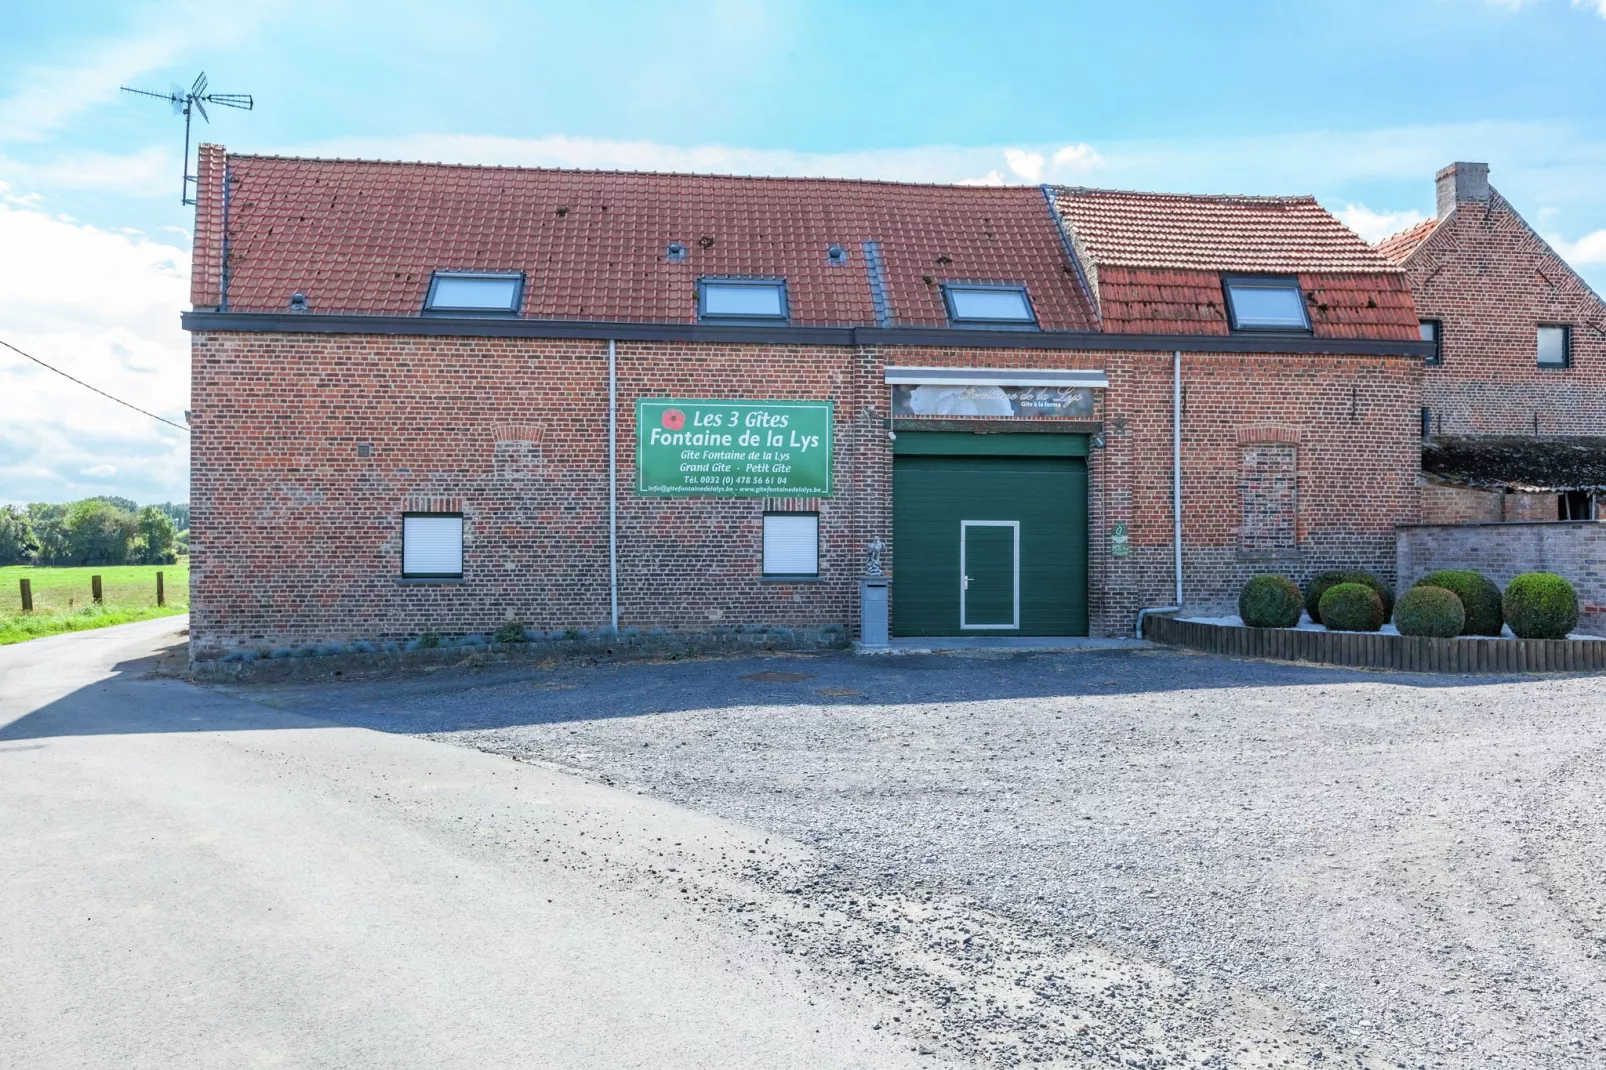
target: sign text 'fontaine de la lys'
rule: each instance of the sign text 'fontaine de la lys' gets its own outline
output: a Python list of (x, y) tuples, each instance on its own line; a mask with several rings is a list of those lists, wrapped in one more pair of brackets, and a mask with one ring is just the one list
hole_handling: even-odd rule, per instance
[(636, 403), (637, 441), (637, 492), (646, 495), (746, 497), (825, 497), (831, 495), (833, 402), (655, 399), (639, 399)]

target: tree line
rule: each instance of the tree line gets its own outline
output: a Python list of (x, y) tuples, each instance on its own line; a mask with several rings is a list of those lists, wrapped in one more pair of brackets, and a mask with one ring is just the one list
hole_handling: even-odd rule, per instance
[(26, 507), (0, 506), (0, 564), (78, 565), (171, 564), (187, 551), (189, 508), (187, 503), (163, 503), (141, 507), (129, 498), (100, 496), (69, 503), (33, 503)]

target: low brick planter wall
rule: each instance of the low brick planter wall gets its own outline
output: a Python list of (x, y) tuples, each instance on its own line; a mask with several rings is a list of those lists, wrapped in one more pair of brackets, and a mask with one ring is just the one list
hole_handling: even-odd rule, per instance
[(1441, 638), (1287, 629), (1264, 629), (1203, 623), (1162, 616), (1147, 616), (1144, 622), (1144, 637), (1157, 642), (1215, 654), (1418, 672), (1475, 673), (1606, 672), (1606, 639), (1572, 639), (1552, 640)]

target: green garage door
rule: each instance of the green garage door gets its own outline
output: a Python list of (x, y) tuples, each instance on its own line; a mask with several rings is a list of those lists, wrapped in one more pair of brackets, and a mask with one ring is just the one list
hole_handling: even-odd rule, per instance
[(1087, 635), (1087, 479), (1084, 436), (1033, 434), (982, 435), (899, 432), (894, 459), (892, 629), (896, 636)]

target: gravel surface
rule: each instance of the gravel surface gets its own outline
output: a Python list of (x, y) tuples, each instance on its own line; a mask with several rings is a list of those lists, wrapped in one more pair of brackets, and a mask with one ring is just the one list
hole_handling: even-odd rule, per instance
[(799, 841), (810, 848), (767, 863), (758, 855), (737, 874), (659, 873), (665, 890), (738, 915), (845, 990), (879, 994), (892, 1008), (885, 1023), (919, 1047), (976, 1065), (1510, 1067), (1601, 1066), (1606, 1040), (1606, 843), (1606, 678), (1425, 677), (1230, 660), (1155, 649), (1010, 656), (804, 657), (438, 672), (431, 677), (235, 691), (334, 720), (435, 737), (661, 796)]

